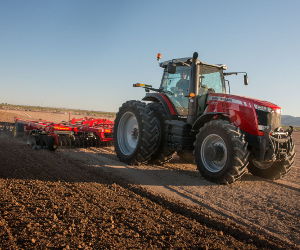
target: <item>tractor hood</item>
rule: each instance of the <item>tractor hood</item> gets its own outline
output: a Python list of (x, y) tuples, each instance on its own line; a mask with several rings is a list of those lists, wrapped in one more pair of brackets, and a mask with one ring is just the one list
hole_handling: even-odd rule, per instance
[(242, 96), (226, 94), (211, 93), (209, 96), (208, 101), (212, 101), (214, 100), (218, 101), (231, 102), (237, 104), (239, 104), (244, 106), (253, 107), (254, 105), (254, 108), (259, 107), (261, 107), (258, 109), (265, 107), (266, 109), (270, 109), (270, 108), (276, 111), (277, 109), (278, 111), (282, 108), (278, 106), (277, 105), (270, 102)]

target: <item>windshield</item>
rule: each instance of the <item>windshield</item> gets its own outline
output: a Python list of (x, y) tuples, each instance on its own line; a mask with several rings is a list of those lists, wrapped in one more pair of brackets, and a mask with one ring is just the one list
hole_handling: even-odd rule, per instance
[[(189, 86), (191, 71), (191, 67), (185, 66), (177, 66), (175, 74), (168, 73), (166, 69), (164, 70), (164, 74), (162, 79), (161, 88), (166, 94), (172, 102), (176, 109), (179, 115), (187, 116), (188, 112), (188, 104), (189, 100), (187, 96), (189, 92)], [(202, 64), (200, 67), (200, 81), (199, 95), (204, 95), (208, 93), (225, 93), (224, 83), (223, 85), (224, 80), (222, 76), (222, 69), (208, 65)]]
[(169, 73), (165, 70), (162, 81), (161, 88), (165, 91), (167, 95), (170, 99), (175, 107), (179, 115), (186, 116), (188, 113), (188, 98), (186, 97), (188, 94), (189, 85), (191, 68), (186, 66), (177, 66), (176, 69), (176, 73), (174, 74)]

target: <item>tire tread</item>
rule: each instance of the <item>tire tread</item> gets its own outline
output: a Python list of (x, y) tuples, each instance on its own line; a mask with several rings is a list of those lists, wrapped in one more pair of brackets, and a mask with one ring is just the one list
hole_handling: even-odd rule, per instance
[[(194, 145), (195, 150), (194, 153), (197, 164), (197, 168), (204, 177), (209, 180), (221, 184), (229, 184), (234, 182), (238, 180), (246, 173), (247, 169), (249, 153), (247, 149), (248, 144), (245, 140), (245, 136), (242, 133), (239, 128), (235, 126), (228, 121), (224, 120), (211, 120), (205, 124), (200, 129), (196, 136), (196, 139)], [(197, 144), (201, 143), (200, 142), (200, 137), (206, 133), (205, 131), (210, 128), (219, 128), (226, 133), (230, 140), (232, 147), (233, 155), (232, 166), (228, 167), (227, 171), (223, 172), (221, 176), (217, 176), (212, 173), (203, 170), (203, 167), (200, 160), (196, 154), (196, 148), (201, 146)]]

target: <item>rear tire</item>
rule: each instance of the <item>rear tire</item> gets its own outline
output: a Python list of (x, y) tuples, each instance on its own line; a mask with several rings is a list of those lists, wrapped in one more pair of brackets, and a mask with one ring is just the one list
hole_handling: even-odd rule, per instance
[(163, 107), (160, 103), (151, 103), (147, 105), (151, 110), (152, 110), (159, 121), (160, 133), (160, 143), (156, 151), (151, 157), (149, 163), (155, 164), (162, 165), (167, 162), (168, 162), (172, 159), (175, 152), (175, 151), (170, 149), (167, 144), (167, 135), (165, 129), (165, 122), (168, 118), (168, 116)]
[(279, 161), (275, 161), (269, 168), (263, 169), (256, 166), (254, 159), (250, 159), (248, 167), (249, 172), (255, 176), (273, 180), (280, 179), (282, 178), (290, 172), (292, 166), (293, 166), (295, 159), (295, 146), (293, 142), (294, 141), (291, 142), (292, 146), (291, 149), (288, 155), (286, 160)]
[(159, 122), (151, 109), (148, 108), (145, 103), (138, 101), (128, 101), (120, 107), (115, 119), (114, 136), (114, 144), (116, 153), (119, 160), (128, 164), (139, 164), (148, 161), (157, 150), (160, 140)]
[(247, 143), (244, 138), (244, 136), (237, 127), (225, 120), (213, 120), (206, 123), (199, 131), (196, 137), (194, 155), (195, 153), (195, 160), (199, 171), (203, 177), (211, 181), (222, 184), (230, 184), (241, 178), (246, 171), (249, 153), (247, 149)]

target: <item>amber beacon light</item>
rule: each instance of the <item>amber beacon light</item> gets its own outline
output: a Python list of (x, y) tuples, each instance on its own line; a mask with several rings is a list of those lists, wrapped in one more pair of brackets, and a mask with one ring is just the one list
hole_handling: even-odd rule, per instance
[(161, 53), (157, 53), (157, 61), (158, 61), (162, 58), (162, 54)]

